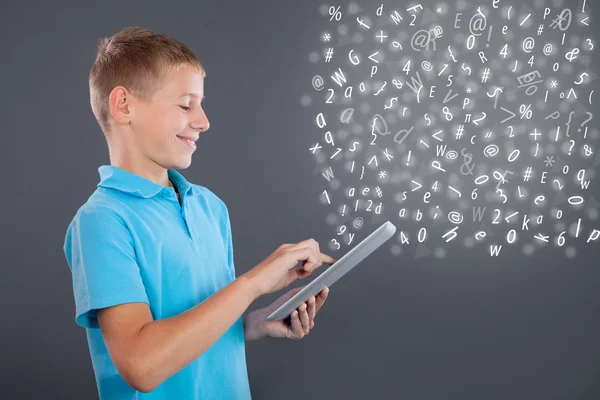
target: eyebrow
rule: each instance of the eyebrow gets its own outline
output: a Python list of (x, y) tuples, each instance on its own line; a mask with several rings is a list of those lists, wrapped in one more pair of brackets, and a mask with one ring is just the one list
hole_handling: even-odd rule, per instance
[[(196, 93), (190, 93), (186, 92), (179, 96), (182, 97), (189, 96), (198, 98), (200, 96)], [(204, 100), (206, 96), (203, 96), (201, 100)]]

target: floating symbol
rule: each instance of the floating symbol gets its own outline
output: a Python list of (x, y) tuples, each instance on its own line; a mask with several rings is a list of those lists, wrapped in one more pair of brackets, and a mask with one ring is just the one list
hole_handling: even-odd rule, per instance
[(325, 60), (325, 62), (330, 62), (331, 59), (333, 54), (334, 54), (333, 48), (329, 48), (326, 53)]
[(428, 72), (432, 71), (433, 67), (433, 65), (428, 61), (423, 61), (421, 65), (422, 69), (427, 72)]
[(490, 68), (485, 68), (483, 73), (482, 76), (482, 83), (486, 83), (489, 78), (490, 74)]
[(571, 143), (571, 147), (570, 145), (568, 155), (571, 155), (572, 148), (574, 147), (575, 143), (575, 141), (571, 139), (569, 142)]
[(583, 72), (584, 73), (580, 74), (579, 79), (576, 81), (573, 82), (577, 85), (581, 85), (584, 81), (584, 78), (589, 75), (587, 74), (589, 73)]
[(548, 56), (552, 54), (553, 50), (553, 45), (551, 44), (546, 44), (543, 49), (543, 51), (544, 55)]
[(318, 75), (317, 75), (313, 77), (312, 82), (313, 88), (318, 91), (320, 91), (323, 89), (324, 85), (324, 81), (322, 77)]
[(527, 37), (523, 42), (522, 44), (523, 50), (527, 53), (531, 53), (535, 46), (535, 40), (531, 37)]
[(532, 174), (532, 167), (527, 167), (524, 174), (524, 181), (526, 182), (531, 178)]
[(545, 162), (546, 167), (553, 167), (555, 160), (553, 156), (547, 156)]
[(580, 51), (578, 48), (576, 48), (571, 51), (566, 53), (565, 58), (570, 62), (572, 62), (575, 58), (576, 60)]
[(592, 120), (593, 116), (593, 114), (589, 112), (586, 112), (586, 113), (589, 117), (582, 123), (580, 129), (579, 127), (578, 132), (581, 132), (582, 128), (590, 121)]
[(394, 97), (390, 99), (390, 101), (389, 105), (384, 105), (384, 109), (387, 109), (385, 110), (392, 108), (393, 104), (398, 101), (398, 97)]
[(521, 120), (526, 119), (531, 119), (532, 117), (532, 115), (531, 104), (528, 105), (522, 104), (519, 109), (521, 116), (520, 118)]
[(493, 98), (495, 97), (494, 106), (494, 110), (495, 108), (496, 110), (500, 92), (501, 93), (503, 93), (503, 87), (498, 88), (496, 87), (493, 92), (493, 93), (490, 94), (488, 91), (487, 95), (488, 97)]
[(444, 114), (447, 121), (452, 121), (453, 119), (453, 115), (450, 111), (448, 107), (446, 106), (445, 108), (444, 106), (442, 110)]
[(448, 217), (449, 221), (457, 225), (462, 223), (464, 218), (459, 212), (455, 211), (451, 211), (448, 215)]
[(486, 16), (482, 13), (479, 7), (476, 14), (471, 18), (469, 25), (469, 29), (472, 35), (476, 36), (480, 36), (486, 28), (487, 24), (487, 20)]
[(452, 89), (449, 89), (449, 90), (443, 101), (443, 104), (445, 104), (460, 95), (456, 94), (455, 94), (451, 96), (452, 92), (453, 92)]
[(355, 228), (359, 228), (363, 225), (363, 221), (364, 222), (362, 217), (357, 217), (353, 222), (354, 229)]
[(449, 160), (454, 160), (458, 158), (458, 153), (456, 151), (452, 150), (446, 153), (446, 158)]
[(398, 89), (402, 89), (403, 85), (403, 82), (399, 80), (393, 79), (392, 82), (394, 86)]
[(570, 27), (572, 20), (572, 13), (570, 9), (564, 9), (558, 17), (552, 22), (553, 23), (549, 26), (554, 29), (560, 28), (559, 29), (564, 32)]
[(448, 50), (451, 58), (452, 58), (455, 63), (457, 62), (457, 61), (453, 53), (452, 52), (451, 46), (448, 46)]
[(411, 40), (411, 44), (412, 48), (416, 51), (429, 50), (429, 44), (433, 42), (433, 49), (435, 52), (436, 48), (435, 38), (432, 39), (430, 31), (426, 30), (418, 30), (413, 36)]
[(499, 152), (499, 148), (497, 145), (493, 144), (487, 146), (486, 147), (483, 152), (485, 156), (489, 158), (492, 157), (496, 156)]
[(330, 21), (332, 21), (335, 17), (336, 21), (340, 21), (342, 14), (340, 11), (340, 7), (339, 5), (336, 9), (333, 5), (329, 9), (329, 15), (331, 16)]
[(574, 111), (571, 111), (569, 114), (568, 122), (566, 124), (567, 129), (566, 130), (565, 135), (568, 137), (570, 137), (570, 133), (569, 135), (571, 125), (572, 117), (575, 113)]
[(461, 174), (466, 176), (467, 175), (473, 175), (473, 171), (475, 167), (475, 163), (470, 167), (472, 160), (472, 154), (470, 153), (466, 153), (466, 148), (461, 149), (461, 155), (463, 156), (464, 164), (461, 166), (460, 171)]
[(585, 144), (584, 147), (584, 152), (587, 157), (589, 157), (594, 154), (593, 153), (591, 147), (589, 145)]
[(518, 83), (521, 84), (517, 87), (520, 88), (527, 87), (526, 92), (527, 95), (530, 96), (536, 93), (538, 89), (537, 84), (543, 82), (543, 80), (533, 81), (537, 78), (541, 78), (541, 75), (538, 70), (530, 72), (517, 77)]
[(516, 117), (516, 113), (513, 112), (503, 107), (501, 107), (502, 110), (510, 114), (511, 114), (511, 116), (506, 118), (500, 122), (502, 124), (512, 119), (512, 118)]

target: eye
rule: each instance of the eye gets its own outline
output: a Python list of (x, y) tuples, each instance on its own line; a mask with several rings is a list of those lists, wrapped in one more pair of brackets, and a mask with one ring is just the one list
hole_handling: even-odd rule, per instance
[(179, 106), (186, 111), (188, 111), (190, 108), (191, 107)]

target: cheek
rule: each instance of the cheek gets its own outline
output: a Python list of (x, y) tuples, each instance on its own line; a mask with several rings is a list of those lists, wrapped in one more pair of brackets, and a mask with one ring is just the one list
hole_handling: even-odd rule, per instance
[(147, 126), (148, 130), (152, 132), (152, 136), (155, 141), (159, 143), (173, 143), (178, 138), (174, 137), (184, 131), (186, 122), (184, 120), (183, 115), (180, 115), (176, 112), (166, 112), (164, 111), (158, 115), (160, 116), (152, 119), (153, 122)]

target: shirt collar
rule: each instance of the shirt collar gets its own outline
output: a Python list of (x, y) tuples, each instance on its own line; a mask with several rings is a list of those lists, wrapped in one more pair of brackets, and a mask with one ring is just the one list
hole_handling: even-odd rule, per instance
[[(112, 165), (103, 165), (98, 168), (100, 178), (100, 182), (96, 185), (99, 187), (113, 188), (139, 197), (148, 198), (153, 197), (164, 189), (171, 189), (149, 180), (143, 177)], [(183, 175), (173, 169), (168, 169), (168, 176), (182, 196), (190, 193), (195, 195), (200, 194), (200, 189), (186, 180)]]

